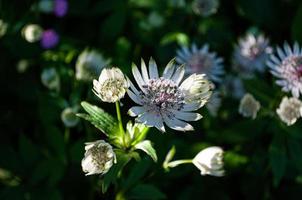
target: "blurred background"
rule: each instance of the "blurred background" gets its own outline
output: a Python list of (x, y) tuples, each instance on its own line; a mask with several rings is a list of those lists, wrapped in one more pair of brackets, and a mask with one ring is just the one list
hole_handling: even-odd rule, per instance
[[(264, 34), (269, 40), (272, 48), (287, 41), (291, 44), (295, 41), (302, 43), (302, 1), (295, 0), (219, 0), (212, 10), (207, 10), (208, 3), (198, 5), (190, 0), (30, 0), (16, 1), (0, 0), (0, 72), (1, 98), (0, 133), (0, 199), (17, 200), (104, 199), (266, 199), (299, 199), (302, 195), (302, 126), (300, 121), (291, 127), (283, 126), (272, 109), (268, 115), (267, 109), (277, 107), (283, 94), (269, 73), (242, 81), (246, 92), (252, 93), (265, 109), (259, 113), (255, 120), (244, 118), (238, 113), (239, 100), (228, 93), (238, 91), (227, 87), (225, 78), (220, 84), (220, 106), (214, 115), (208, 108), (201, 109), (204, 119), (194, 123), (195, 131), (189, 134), (170, 130), (165, 135), (152, 128), (148, 136), (153, 142), (159, 158), (158, 163), (154, 163), (148, 158), (143, 156), (140, 162), (131, 161), (116, 184), (111, 186), (105, 195), (101, 191), (101, 176), (85, 176), (81, 168), (81, 160), (84, 154), (84, 142), (104, 138), (102, 134), (90, 124), (76, 117), (74, 113), (81, 112), (80, 102), (85, 100), (101, 107), (115, 116), (114, 105), (102, 102), (93, 95), (92, 88), (92, 79), (97, 77), (103, 66), (118, 66), (133, 80), (130, 70), (132, 62), (139, 64), (141, 58), (147, 60), (152, 56), (156, 61), (161, 71), (169, 60), (176, 56), (176, 50), (194, 43), (199, 47), (208, 44), (211, 50), (224, 59), (223, 63), (225, 72), (235, 77), (239, 76), (232, 68), (232, 55), (239, 38), (244, 37), (247, 33)], [(203, 148), (210, 145), (221, 146), (226, 151), (225, 158), (226, 176), (219, 178), (206, 176), (202, 177), (194, 166), (180, 166), (167, 173), (161, 167), (166, 154), (173, 145), (177, 148), (176, 159), (191, 158)], [(126, 96), (122, 101), (122, 112), (125, 113), (134, 103)], [(131, 118), (125, 114), (125, 121)]]

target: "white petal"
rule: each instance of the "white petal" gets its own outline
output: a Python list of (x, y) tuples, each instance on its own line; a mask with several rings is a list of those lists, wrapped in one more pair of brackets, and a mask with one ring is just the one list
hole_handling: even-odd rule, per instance
[(175, 69), (175, 59), (172, 59), (167, 65), (163, 73), (163, 77), (167, 79), (170, 79)]
[(157, 66), (153, 58), (151, 56), (149, 63), (149, 71), (150, 79), (157, 79), (159, 77), (158, 72)]
[(140, 98), (136, 95), (130, 90), (127, 90), (127, 93), (130, 98), (136, 103), (140, 105), (144, 105), (143, 104)]
[(175, 114), (175, 117), (181, 120), (188, 121), (197, 121), (201, 119), (203, 117), (198, 113), (184, 112), (175, 110), (171, 111)]
[(128, 110), (128, 114), (133, 117), (137, 116), (145, 112), (145, 111), (144, 107), (140, 106), (134, 106)]
[(197, 110), (202, 107), (205, 103), (206, 102), (195, 102), (197, 103), (188, 104), (184, 105), (182, 111), (193, 111)]
[(142, 76), (146, 84), (147, 83), (148, 83), (149, 80), (147, 68), (145, 63), (143, 59), (141, 59), (141, 68)]
[(169, 117), (164, 115), (163, 118), (164, 116), (164, 121), (167, 125), (169, 127), (172, 129), (179, 131), (193, 131), (194, 129), (191, 125), (187, 123), (177, 119), (173, 117), (174, 118), (169, 118)]
[(181, 81), (183, 78), (185, 72), (184, 65), (180, 65), (182, 66), (179, 66), (173, 75), (171, 79), (173, 81), (178, 85)]
[(132, 72), (135, 79), (138, 85), (142, 91), (145, 91), (145, 88), (144, 90), (143, 85), (147, 85), (146, 84), (143, 79), (136, 65), (133, 63), (132, 66)]

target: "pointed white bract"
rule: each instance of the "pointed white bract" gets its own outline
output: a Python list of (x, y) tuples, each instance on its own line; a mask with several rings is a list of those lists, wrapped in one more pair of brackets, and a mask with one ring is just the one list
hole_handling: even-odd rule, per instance
[(202, 176), (203, 175), (222, 176), (224, 175), (223, 162), (223, 152), (222, 148), (214, 146), (213, 147), (209, 147), (199, 152), (194, 158), (192, 162), (200, 171)]
[(219, 1), (217, 0), (194, 0), (192, 4), (192, 8), (195, 14), (197, 14), (206, 17), (212, 15), (212, 14), (216, 13), (219, 6)]
[(176, 59), (177, 63), (186, 65), (186, 73), (189, 74), (195, 73), (202, 74), (206, 74), (209, 79), (210, 80), (214, 82), (220, 83), (222, 81), (222, 77), (225, 73), (223, 65), (223, 59), (217, 56), (215, 52), (209, 52), (209, 47), (207, 44), (200, 48), (199, 50), (195, 43), (193, 43), (191, 47), (191, 48), (186, 47), (182, 47), (182, 48), (176, 51), (177, 55)]
[(110, 59), (108, 59), (104, 58), (102, 54), (95, 50), (93, 50), (85, 49), (78, 57), (78, 58), (76, 62), (76, 79), (79, 80), (86, 81), (90, 81), (96, 78), (100, 74), (102, 69), (107, 66), (110, 62)]
[(165, 132), (164, 122), (169, 127), (175, 130), (182, 131), (188, 131), (193, 130), (193, 127), (185, 121), (196, 121), (202, 118), (200, 114), (192, 112), (202, 107), (208, 100), (211, 94), (211, 83), (206, 79), (204, 74), (193, 74), (186, 79), (181, 84), (185, 71), (184, 66), (176, 66), (173, 59), (167, 65), (161, 77), (159, 76), (157, 66), (154, 60), (151, 58), (149, 62), (148, 69), (144, 61), (142, 59), (141, 68), (141, 73), (134, 63), (132, 67), (132, 71), (135, 79), (140, 90), (138, 90), (130, 81), (130, 87), (127, 92), (129, 96), (139, 106), (133, 106), (128, 112), (130, 116), (137, 117), (136, 122), (144, 124), (151, 127), (155, 127), (161, 131)]
[(255, 119), (259, 110), (260, 110), (261, 105), (260, 104), (251, 94), (248, 93), (244, 95), (240, 102), (239, 109), (239, 113), (241, 114), (245, 117), (252, 117), (250, 118)]
[(85, 151), (86, 151), (81, 163), (82, 167), (82, 169), (86, 174), (87, 175), (100, 174), (104, 174), (108, 172), (111, 167), (116, 161), (116, 156), (111, 145), (102, 140), (97, 140), (97, 141), (85, 143)]
[(253, 77), (255, 72), (259, 72), (262, 73), (265, 71), (266, 67), (266, 61), (268, 60), (269, 56), (272, 52), (272, 48), (269, 45), (269, 40), (262, 35), (256, 36), (252, 34), (247, 34), (244, 38), (240, 38), (239, 40), (239, 44), (235, 47), (235, 49), (233, 57), (233, 66), (236, 71), (239, 72), (240, 75), (245, 78), (249, 78)]
[(283, 49), (277, 47), (277, 55), (272, 55), (270, 59), (267, 63), (271, 70), (271, 72), (277, 79), (276, 84), (282, 87), (282, 91), (287, 92), (291, 92), (292, 95), (297, 98), (302, 94), (302, 49), (296, 42), (292, 48), (286, 43), (285, 43)]
[(125, 76), (119, 68), (113, 68), (107, 68), (103, 69), (100, 75), (98, 80), (93, 80), (93, 91), (102, 101), (106, 102), (113, 103), (123, 98), (129, 85), (127, 80)]
[(302, 102), (298, 99), (294, 97), (289, 98), (287, 97), (283, 97), (278, 109), (276, 111), (281, 120), (289, 126), (294, 124), (302, 115)]

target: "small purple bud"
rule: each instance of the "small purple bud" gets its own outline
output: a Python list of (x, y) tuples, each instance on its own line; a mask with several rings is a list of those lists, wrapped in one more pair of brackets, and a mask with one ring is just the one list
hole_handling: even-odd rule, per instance
[(58, 17), (63, 17), (67, 14), (68, 8), (68, 1), (66, 0), (54, 0), (54, 14)]
[(59, 36), (56, 31), (52, 29), (48, 29), (43, 32), (41, 40), (41, 44), (42, 48), (47, 49), (53, 48), (54, 47), (58, 44), (59, 40)]

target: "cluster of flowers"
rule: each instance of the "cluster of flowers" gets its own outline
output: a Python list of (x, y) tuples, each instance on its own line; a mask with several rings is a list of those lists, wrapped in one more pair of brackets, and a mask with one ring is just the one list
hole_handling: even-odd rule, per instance
[[(212, 83), (206, 78), (205, 74), (198, 74), (194, 73), (189, 75), (183, 80), (185, 73), (185, 66), (176, 64), (174, 59), (169, 62), (165, 68), (162, 75), (160, 76), (155, 61), (151, 58), (147, 66), (143, 59), (141, 62), (141, 71), (134, 63), (132, 66), (132, 72), (138, 88), (133, 84), (129, 78), (125, 76), (119, 68), (104, 68), (99, 76), (98, 80), (93, 80), (93, 91), (103, 102), (116, 103), (118, 120), (119, 121), (120, 131), (127, 135), (123, 130), (119, 108), (119, 101), (126, 94), (139, 106), (134, 106), (129, 109), (128, 114), (133, 117), (136, 117), (134, 127), (143, 125), (149, 127), (154, 127), (163, 132), (167, 131), (165, 125), (170, 128), (179, 131), (192, 131), (193, 127), (187, 121), (196, 121), (202, 118), (201, 114), (194, 112), (206, 104), (211, 95)], [(87, 143), (85, 148), (86, 152), (82, 162), (83, 171), (88, 175), (95, 174), (102, 174), (106, 173), (116, 160), (114, 149), (110, 144), (102, 140)], [(170, 161), (165, 161), (165, 168), (175, 167), (180, 164), (188, 163), (192, 163), (200, 170), (202, 175), (222, 176), (224, 174), (223, 165), (223, 150), (219, 147), (209, 147), (196, 155), (194, 159)], [(133, 127), (127, 125), (127, 132), (132, 132)], [(137, 134), (143, 134), (142, 132)]]

